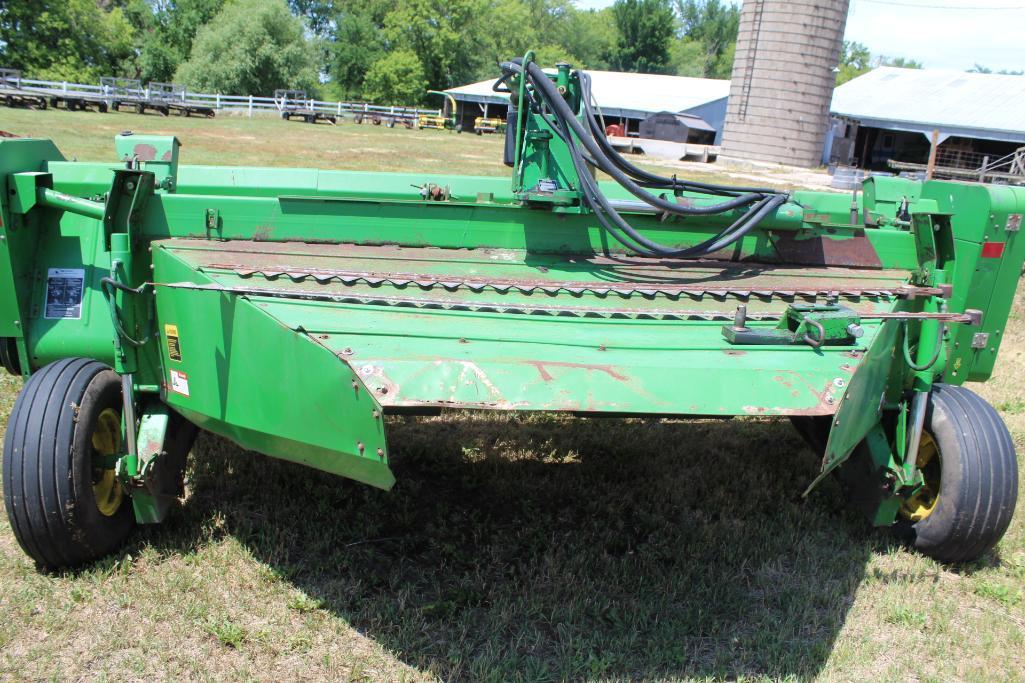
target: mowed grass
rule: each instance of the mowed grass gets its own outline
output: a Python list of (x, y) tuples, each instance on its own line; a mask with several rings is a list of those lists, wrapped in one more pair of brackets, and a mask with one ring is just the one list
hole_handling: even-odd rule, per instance
[[(388, 493), (240, 450), (224, 440), (202, 435), (190, 460), (188, 498), (167, 524), (135, 531), (122, 553), (73, 573), (39, 574), (17, 545), (5, 518), (0, 523), (0, 679), (495, 680), (634, 680), (747, 678), (847, 680), (1005, 680), (1025, 677), (1025, 526), (1019, 513), (999, 548), (975, 564), (950, 568), (908, 551), (842, 507), (839, 487), (829, 480), (806, 501), (799, 494), (816, 473), (818, 461), (784, 421), (749, 419), (727, 421), (623, 420), (455, 412), (432, 418), (395, 418), (388, 420), (397, 486)], [(270, 119), (221, 118), (214, 121), (0, 109), (0, 130), (53, 137), (70, 158), (113, 159), (110, 135), (125, 128), (180, 135), (184, 162), (501, 173), (498, 138), (354, 126), (316, 127)], [(975, 388), (1001, 409), (1021, 453), (1025, 438), (1025, 296), (1019, 291), (994, 381)], [(21, 381), (0, 379), (0, 423), (4, 424)]]

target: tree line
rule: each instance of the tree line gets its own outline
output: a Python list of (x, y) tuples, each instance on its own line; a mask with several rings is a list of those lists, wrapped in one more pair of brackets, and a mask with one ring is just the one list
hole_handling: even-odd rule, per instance
[[(324, 99), (365, 100), (395, 104), (422, 104), (429, 88), (439, 90), (496, 76), (496, 62), (534, 49), (541, 64), (564, 61), (583, 68), (729, 79), (739, 26), (739, 7), (730, 0), (619, 0), (604, 10), (582, 10), (568, 0), (0, 0), (0, 67), (18, 68), (31, 77), (94, 83), (104, 75), (183, 84), (195, 91), (268, 95), (278, 88), (301, 89)], [(917, 60), (872, 55), (863, 44), (846, 41), (836, 77), (839, 84), (881, 65), (922, 68)], [(988, 71), (978, 64), (973, 71)]]
[(94, 83), (104, 75), (183, 84), (195, 91), (265, 95), (278, 88), (303, 89), (326, 99), (362, 99), (399, 104), (422, 103), (428, 89), (442, 89), (495, 76), (497, 62), (534, 49), (540, 63), (568, 62), (580, 67), (729, 79), (740, 11), (727, 0), (620, 0), (603, 10), (581, 10), (569, 0), (3, 0), (0, 4), (0, 67), (21, 69), (29, 77)]

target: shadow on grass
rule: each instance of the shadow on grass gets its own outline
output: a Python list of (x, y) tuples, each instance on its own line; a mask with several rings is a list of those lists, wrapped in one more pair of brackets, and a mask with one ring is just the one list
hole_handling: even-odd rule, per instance
[(389, 433), (398, 484), (390, 494), (298, 466), (244, 453), (227, 443), (204, 435), (194, 451), (191, 498), (170, 524), (138, 538), (168, 552), (192, 548), (208, 533), (231, 533), (276, 572), (408, 664), (447, 679), (532, 680), (677, 676), (812, 676), (824, 665), (861, 579), (872, 544), (862, 523), (840, 510), (838, 488), (829, 481), (806, 502), (798, 495), (817, 470), (817, 461), (784, 421), (676, 422), (572, 419), (549, 415), (515, 416), (454, 413), (431, 419), (393, 418)]

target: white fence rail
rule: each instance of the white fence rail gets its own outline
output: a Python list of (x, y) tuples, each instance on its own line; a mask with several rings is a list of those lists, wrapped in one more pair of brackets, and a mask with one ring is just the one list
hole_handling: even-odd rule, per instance
[[(43, 95), (75, 96), (108, 101), (155, 100), (210, 107), (219, 111), (245, 112), (250, 117), (255, 112), (282, 111), (285, 101), (269, 97), (248, 96), (196, 93), (183, 89), (170, 94), (165, 90), (151, 92), (149, 88), (139, 87), (118, 87), (111, 85), (96, 85), (34, 79), (4, 74), (0, 79), (0, 88), (20, 90)], [(310, 99), (303, 102), (308, 108), (318, 112), (337, 116), (361, 114), (368, 117), (377, 116), (388, 118), (414, 118), (422, 114), (436, 116), (441, 114), (441, 110), (371, 104), (359, 102), (325, 101)]]

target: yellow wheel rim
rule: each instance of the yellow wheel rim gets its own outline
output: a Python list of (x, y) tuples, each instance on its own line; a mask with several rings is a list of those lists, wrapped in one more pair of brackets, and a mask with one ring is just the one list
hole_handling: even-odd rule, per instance
[(924, 484), (913, 496), (905, 500), (901, 506), (901, 514), (912, 522), (918, 522), (927, 518), (935, 509), (940, 499), (941, 467), (941, 460), (938, 446), (933, 438), (927, 431), (923, 431), (916, 461), (918, 469), (922, 473)]
[[(112, 516), (120, 509), (123, 498), (123, 492), (113, 467), (105, 468), (104, 463), (94, 460), (92, 476), (92, 488), (97, 507), (104, 516)], [(96, 421), (91, 439), (95, 458), (115, 455), (119, 453), (121, 444), (121, 420), (117, 411), (108, 407), (100, 413)]]

